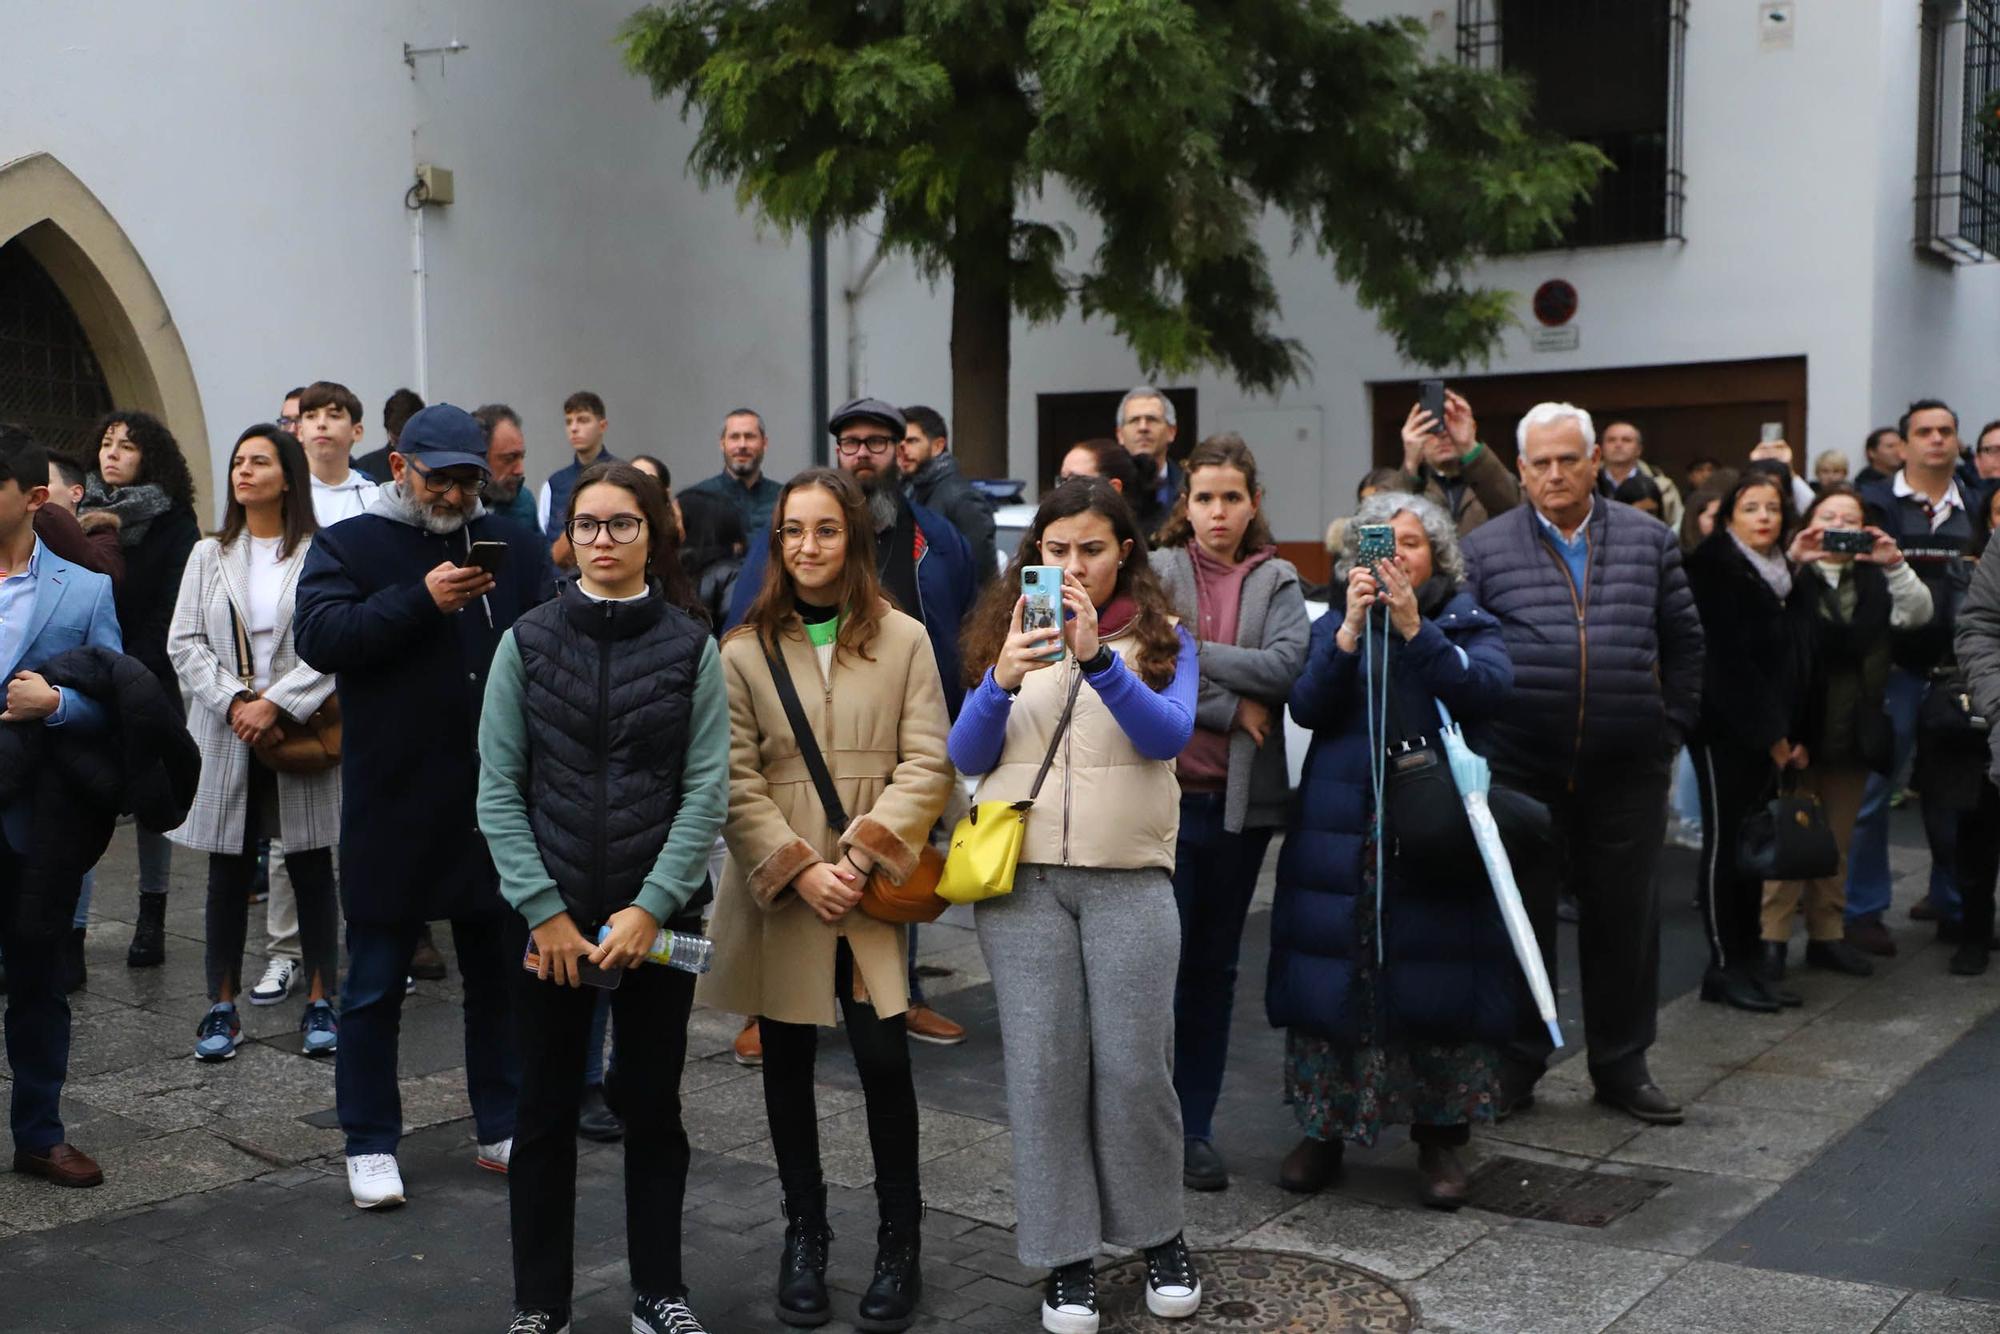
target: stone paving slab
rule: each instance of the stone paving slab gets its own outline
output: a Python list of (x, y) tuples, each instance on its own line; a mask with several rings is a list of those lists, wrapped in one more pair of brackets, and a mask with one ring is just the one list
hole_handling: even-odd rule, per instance
[(1632, 1311), (1610, 1327), (1614, 1334), (1685, 1334), (1689, 1330), (1754, 1329), (1763, 1334), (1868, 1334), (1877, 1329), (1903, 1296), (1890, 1289), (1699, 1261), (1680, 1270), (1637, 1304)]
[(1476, 1241), (1409, 1289), (1428, 1327), (1491, 1334), (1597, 1334), (1685, 1264), (1679, 1257), (1548, 1238), (1511, 1231)]

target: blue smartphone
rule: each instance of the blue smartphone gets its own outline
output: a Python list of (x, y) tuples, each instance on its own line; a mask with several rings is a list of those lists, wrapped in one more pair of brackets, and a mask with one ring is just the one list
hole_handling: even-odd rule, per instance
[[(1023, 629), (1029, 631), (1052, 629), (1060, 630), (1063, 623), (1063, 571), (1060, 567), (1031, 565), (1023, 567), (1021, 574), (1021, 591), (1026, 600), (1023, 616)], [(1054, 650), (1043, 656), (1050, 662), (1061, 661), (1065, 652), (1063, 642), (1058, 638)]]
[(1382, 562), (1396, 556), (1396, 540), (1393, 526), (1388, 524), (1363, 524), (1358, 527), (1357, 558), (1372, 571)]

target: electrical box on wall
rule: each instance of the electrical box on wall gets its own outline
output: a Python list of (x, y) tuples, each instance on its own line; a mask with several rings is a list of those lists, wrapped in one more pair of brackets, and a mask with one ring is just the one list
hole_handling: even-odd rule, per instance
[(454, 174), (448, 169), (431, 164), (420, 164), (416, 170), (418, 202), (424, 205), (442, 206), (454, 203)]

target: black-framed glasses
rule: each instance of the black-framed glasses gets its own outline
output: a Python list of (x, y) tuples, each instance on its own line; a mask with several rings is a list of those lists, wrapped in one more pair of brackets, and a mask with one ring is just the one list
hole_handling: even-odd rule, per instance
[(622, 513), (603, 520), (593, 516), (580, 516), (569, 520), (565, 525), (565, 530), (573, 547), (585, 547), (593, 544), (601, 531), (607, 532), (614, 544), (627, 545), (637, 540), (643, 528), (644, 516)]
[(275, 424), (289, 433), (296, 434), (298, 417), (281, 415), (275, 419)]
[(427, 469), (413, 459), (408, 461), (408, 466), (419, 478), (428, 492), (433, 495), (444, 495), (456, 487), (476, 496), (485, 492), (489, 480), (482, 475), (447, 474)]
[(897, 439), (891, 436), (878, 434), (864, 437), (848, 436), (839, 437), (836, 442), (839, 453), (846, 456), (853, 456), (865, 451), (873, 456), (886, 453), (898, 443)]
[(846, 533), (846, 526), (829, 522), (819, 524), (810, 528), (795, 522), (788, 522), (778, 530), (780, 539), (784, 547), (794, 549), (802, 546), (808, 534), (812, 535), (820, 547), (827, 548), (839, 543)]

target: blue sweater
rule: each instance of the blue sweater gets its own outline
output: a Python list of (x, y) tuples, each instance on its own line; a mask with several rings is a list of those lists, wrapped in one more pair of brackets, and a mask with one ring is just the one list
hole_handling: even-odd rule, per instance
[[(1083, 676), (1141, 754), (1152, 760), (1171, 760), (1179, 755), (1191, 736), (1199, 676), (1197, 644), (1184, 627), (1177, 629), (1180, 647), (1172, 680), (1155, 692), (1117, 655), (1106, 670)], [(1008, 714), (1015, 700), (997, 684), (991, 667), (968, 695), (950, 734), (947, 753), (960, 773), (982, 775), (997, 766), (1003, 749)]]

